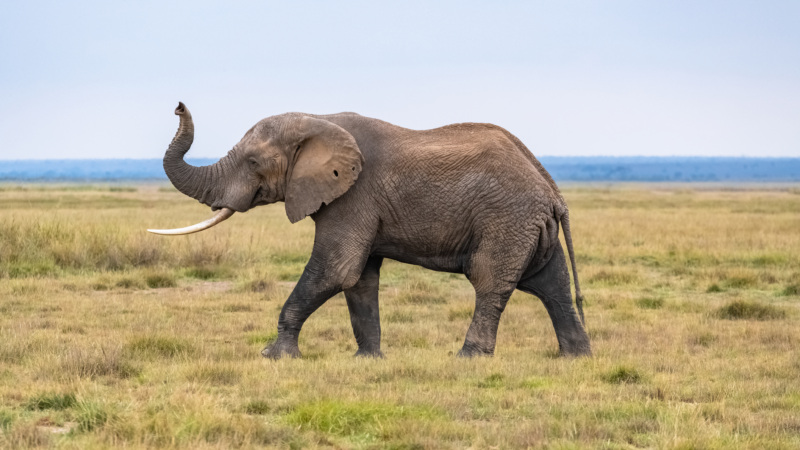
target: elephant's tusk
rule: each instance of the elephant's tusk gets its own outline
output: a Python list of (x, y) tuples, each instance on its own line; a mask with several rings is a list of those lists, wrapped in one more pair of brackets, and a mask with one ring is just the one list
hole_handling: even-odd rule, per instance
[(210, 228), (227, 219), (233, 215), (235, 211), (228, 208), (223, 208), (216, 213), (212, 218), (194, 225), (177, 229), (159, 230), (161, 229), (148, 229), (147, 231), (155, 234), (166, 235), (181, 235), (195, 233)]

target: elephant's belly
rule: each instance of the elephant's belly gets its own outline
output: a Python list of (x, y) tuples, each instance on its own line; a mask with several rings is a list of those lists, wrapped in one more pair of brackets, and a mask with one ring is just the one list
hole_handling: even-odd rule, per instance
[(456, 273), (463, 273), (466, 257), (464, 252), (457, 248), (449, 249), (441, 246), (423, 245), (419, 246), (395, 243), (378, 240), (373, 247), (371, 254), (377, 256), (388, 258), (404, 263), (418, 265), (432, 270)]

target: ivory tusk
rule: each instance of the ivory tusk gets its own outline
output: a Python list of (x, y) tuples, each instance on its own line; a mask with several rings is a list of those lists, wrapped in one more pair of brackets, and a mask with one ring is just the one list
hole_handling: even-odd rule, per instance
[(235, 211), (228, 208), (223, 208), (216, 213), (212, 218), (194, 225), (182, 228), (162, 230), (158, 229), (148, 229), (147, 231), (155, 234), (166, 235), (181, 235), (195, 233), (210, 228), (227, 219), (233, 215)]

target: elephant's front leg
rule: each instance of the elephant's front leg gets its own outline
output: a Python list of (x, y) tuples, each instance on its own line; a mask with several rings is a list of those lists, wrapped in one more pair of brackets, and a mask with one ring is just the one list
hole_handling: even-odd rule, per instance
[[(274, 359), (287, 355), (294, 357), (299, 357), (298, 339), (301, 328), (308, 317), (330, 298), (343, 290), (350, 290), (357, 285), (365, 269), (374, 232), (363, 228), (342, 226), (342, 219), (335, 214), (331, 220), (331, 210), (323, 210), (316, 217), (316, 235), (311, 257), (300, 279), (284, 305), (280, 314), (278, 324), (278, 335), (276, 341), (261, 351), (263, 356)], [(377, 318), (377, 306), (374, 312)]]
[(301, 357), (298, 345), (299, 332), (308, 317), (330, 298), (342, 290), (340, 284), (324, 278), (324, 271), (316, 270), (310, 262), (306, 267), (300, 279), (281, 310), (278, 323), (278, 335), (275, 341), (262, 350), (262, 355), (267, 358), (278, 359), (285, 355), (296, 357)]
[(380, 347), (381, 334), (378, 297), (380, 268), (383, 261), (383, 257), (370, 257), (357, 283), (351, 288), (344, 290), (354, 334), (358, 345), (356, 356), (383, 357)]

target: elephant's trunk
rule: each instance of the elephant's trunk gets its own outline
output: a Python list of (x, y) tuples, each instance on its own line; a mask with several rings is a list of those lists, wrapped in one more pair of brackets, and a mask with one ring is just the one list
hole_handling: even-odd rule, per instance
[(210, 219), (192, 226), (183, 228), (170, 230), (150, 229), (152, 233), (169, 235), (186, 234), (197, 232), (211, 227), (227, 219), (233, 214), (234, 210), (222, 205), (215, 205), (220, 199), (216, 192), (224, 187), (223, 177), (227, 167), (231, 165), (231, 158), (226, 156), (213, 165), (197, 167), (190, 165), (184, 161), (183, 157), (190, 148), (194, 138), (194, 127), (191, 115), (184, 103), (180, 102), (174, 113), (180, 117), (180, 122), (178, 130), (167, 150), (163, 162), (163, 166), (168, 177), (174, 186), (181, 192), (215, 209), (221, 209), (215, 216)]
[(163, 161), (163, 167), (172, 184), (182, 193), (212, 207), (213, 202), (219, 198), (215, 191), (220, 188), (223, 174), (227, 165), (227, 156), (213, 165), (196, 167), (185, 162), (183, 158), (190, 148), (194, 137), (194, 126), (190, 112), (180, 101), (178, 106), (175, 110), (175, 114), (179, 116), (180, 120), (178, 131), (167, 149)]

